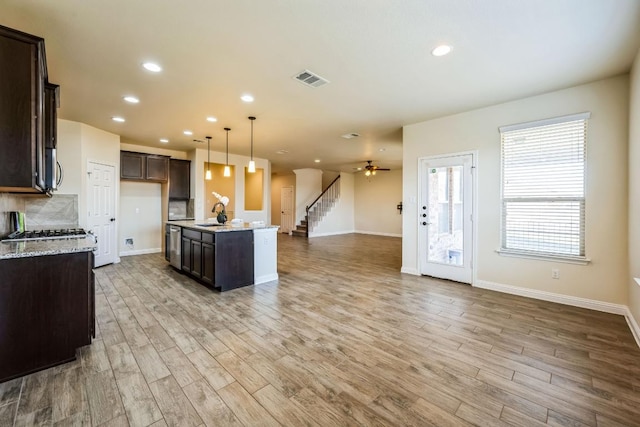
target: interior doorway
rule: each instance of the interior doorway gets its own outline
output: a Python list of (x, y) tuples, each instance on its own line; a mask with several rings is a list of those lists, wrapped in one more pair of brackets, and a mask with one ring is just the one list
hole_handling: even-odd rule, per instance
[(116, 261), (115, 194), (115, 166), (89, 161), (87, 168), (88, 182), (87, 195), (87, 229), (95, 235), (97, 240), (97, 247), (94, 252), (95, 258), (95, 267), (99, 267)]
[(474, 191), (473, 180), (474, 154), (466, 154), (453, 155), (421, 159), (419, 168), (420, 202), (418, 207), (419, 231), (418, 237), (420, 270), (420, 274), (471, 284), (473, 280), (473, 250), (474, 232), (473, 225)]
[(293, 187), (281, 187), (281, 214), (280, 231), (283, 233), (289, 233), (293, 230), (294, 226), (294, 214), (293, 191)]

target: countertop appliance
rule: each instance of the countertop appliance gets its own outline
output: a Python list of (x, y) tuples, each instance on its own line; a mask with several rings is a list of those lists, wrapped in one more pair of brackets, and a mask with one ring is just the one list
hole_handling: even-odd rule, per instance
[(10, 234), (3, 242), (12, 242), (32, 240), (46, 240), (65, 239), (84, 238), (90, 235), (92, 235), (81, 228), (71, 228), (67, 229), (41, 230), (15, 232)]
[(171, 225), (169, 228), (170, 232), (169, 241), (169, 253), (170, 265), (178, 269), (182, 269), (181, 258), (181, 227)]

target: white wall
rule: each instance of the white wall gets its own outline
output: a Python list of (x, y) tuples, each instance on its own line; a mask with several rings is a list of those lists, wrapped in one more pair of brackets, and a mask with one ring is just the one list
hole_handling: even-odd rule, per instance
[[(161, 183), (134, 182), (130, 181), (120, 181), (120, 223), (118, 241), (119, 255), (122, 256), (160, 252), (163, 244), (164, 230), (162, 219)], [(125, 238), (134, 238), (134, 245), (125, 244)]]
[[(120, 200), (121, 204), (119, 214), (120, 228), (117, 240), (118, 253), (122, 256), (158, 252), (164, 250), (164, 223), (168, 218), (168, 188), (167, 184), (148, 182), (125, 181), (120, 181)], [(162, 155), (178, 159), (187, 159), (188, 156), (186, 152), (157, 147), (139, 145), (130, 141), (126, 143), (120, 143), (120, 150)], [(138, 194), (148, 205), (143, 209), (141, 203), (133, 200)], [(125, 244), (125, 238), (134, 237), (134, 247)], [(139, 213), (135, 212), (135, 207), (139, 207)], [(130, 224), (135, 224), (135, 228)]]
[(81, 166), (82, 162), (82, 152), (81, 123), (59, 119), (57, 122), (58, 131), (57, 160), (61, 165), (63, 173), (63, 180), (57, 191), (60, 194), (73, 194), (78, 195), (85, 190), (81, 188), (82, 184), (82, 170)]
[(636, 340), (640, 343), (640, 330), (638, 330), (638, 322), (640, 322), (640, 283), (635, 282), (634, 278), (640, 279), (640, 50), (636, 57), (631, 73), (630, 105), (629, 148), (629, 251), (630, 275), (627, 279), (629, 306), (636, 323)]
[(295, 217), (294, 226), (300, 224), (300, 221), (304, 219), (306, 215), (306, 207), (312, 203), (322, 192), (322, 171), (318, 169), (307, 168), (303, 169), (297, 169), (293, 171), (296, 175), (295, 196)]
[[(628, 291), (627, 208), (628, 74), (546, 94), (411, 125), (404, 128), (403, 155), (403, 197), (405, 208), (403, 215), (403, 271), (418, 273), (417, 232), (417, 159), (421, 157), (475, 150), (479, 152), (477, 175), (478, 200), (477, 273), (474, 285), (506, 285), (521, 289), (564, 295), (615, 304), (626, 304)], [(495, 252), (500, 246), (500, 140), (498, 128), (502, 126), (576, 113), (590, 111), (592, 115), (588, 126), (586, 202), (586, 255), (593, 261), (587, 266), (501, 256)], [(551, 279), (552, 268), (560, 269), (560, 280)]]
[[(119, 163), (120, 137), (116, 135), (82, 123), (58, 119), (58, 137), (57, 154), (64, 171), (64, 179), (59, 190), (59, 194), (78, 194), (79, 226), (87, 228), (87, 161), (93, 161), (114, 166), (116, 181), (114, 186), (115, 190), (115, 212), (119, 212), (119, 185), (120, 167)], [(119, 225), (119, 221), (116, 216), (116, 236)]]
[(327, 213), (319, 224), (309, 234), (309, 238), (330, 235), (354, 233), (354, 174), (346, 172), (340, 172), (340, 197), (337, 201), (336, 205)]
[(367, 177), (361, 172), (354, 174), (355, 184), (355, 206), (354, 215), (356, 232), (361, 233), (401, 237), (402, 230), (402, 216), (396, 207), (402, 200), (402, 170), (393, 170), (386, 172), (378, 172), (375, 176)]

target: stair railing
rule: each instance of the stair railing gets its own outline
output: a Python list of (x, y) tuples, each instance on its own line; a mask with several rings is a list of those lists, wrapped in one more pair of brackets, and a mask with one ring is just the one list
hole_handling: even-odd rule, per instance
[(326, 214), (335, 204), (340, 195), (340, 184), (339, 186), (340, 175), (338, 175), (329, 185), (310, 205), (306, 207), (307, 220), (306, 237), (308, 237), (310, 231)]

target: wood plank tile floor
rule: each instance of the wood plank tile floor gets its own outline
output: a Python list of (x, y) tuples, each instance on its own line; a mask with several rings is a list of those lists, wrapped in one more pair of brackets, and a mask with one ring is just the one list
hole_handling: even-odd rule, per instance
[(377, 426), (508, 426), (562, 425), (567, 426), (640, 426), (640, 352), (623, 317), (476, 289), (458, 283), (400, 274), (401, 239), (357, 234), (307, 240), (283, 235), (279, 237), (279, 282), (244, 288), (222, 294), (208, 289), (172, 270), (160, 254), (125, 257), (120, 264), (97, 268), (96, 301), (98, 335), (92, 345), (82, 348), (76, 361), (0, 384), (0, 425), (157, 426), (190, 425)]

